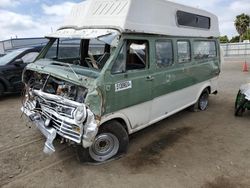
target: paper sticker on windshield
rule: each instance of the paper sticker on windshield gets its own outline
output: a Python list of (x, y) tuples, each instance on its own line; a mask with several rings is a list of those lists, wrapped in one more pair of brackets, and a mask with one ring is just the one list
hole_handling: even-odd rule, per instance
[(123, 91), (124, 90), (131, 89), (132, 87), (132, 81), (125, 81), (127, 82), (123, 82), (115, 84), (115, 92)]

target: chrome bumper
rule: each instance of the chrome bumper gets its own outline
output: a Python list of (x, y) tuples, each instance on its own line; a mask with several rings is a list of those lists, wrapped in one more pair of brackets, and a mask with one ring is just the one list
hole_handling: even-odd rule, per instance
[(57, 133), (55, 128), (49, 127), (45, 127), (45, 123), (40, 116), (34, 113), (33, 113), (26, 109), (22, 107), (21, 110), (21, 111), (27, 115), (27, 116), (36, 126), (42, 133), (46, 138), (46, 141), (44, 147), (43, 152), (47, 154), (53, 154), (51, 153), (55, 152), (55, 148), (53, 144), (53, 142), (56, 137)]
[[(36, 125), (36, 126), (42, 133), (46, 138), (46, 140), (43, 151), (47, 154), (51, 154), (56, 151), (54, 145), (53, 147), (53, 142), (56, 137), (57, 134), (67, 139), (64, 135), (60, 134), (56, 128), (52, 127), (47, 127), (45, 126), (45, 122), (42, 118), (40, 114), (35, 112), (31, 111), (24, 107), (22, 107), (21, 110), (29, 119), (30, 121)], [(98, 130), (98, 126), (95, 120), (94, 115), (89, 109), (87, 110), (88, 114), (86, 123), (84, 127), (84, 133), (81, 137), (81, 140), (79, 144), (81, 143), (84, 148), (87, 148), (91, 146), (95, 137), (97, 134)]]

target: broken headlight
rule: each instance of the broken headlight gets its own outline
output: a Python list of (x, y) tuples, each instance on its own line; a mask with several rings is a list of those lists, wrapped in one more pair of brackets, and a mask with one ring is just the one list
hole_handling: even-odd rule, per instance
[(86, 116), (86, 108), (83, 106), (81, 106), (77, 108), (74, 115), (76, 121), (81, 122), (83, 122), (85, 120)]

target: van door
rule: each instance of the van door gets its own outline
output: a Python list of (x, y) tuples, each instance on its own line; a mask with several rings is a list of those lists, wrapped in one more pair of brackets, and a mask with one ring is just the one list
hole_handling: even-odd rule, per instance
[(106, 110), (109, 112), (116, 112), (118, 111), (124, 115), (128, 118), (131, 124), (132, 128), (140, 127), (147, 124), (149, 121), (151, 106), (152, 92), (151, 94), (152, 87), (152, 83), (153, 79), (150, 75), (149, 64), (149, 45), (148, 41), (144, 40), (126, 40), (123, 45), (119, 53), (113, 66), (111, 71), (112, 83), (110, 92), (107, 92), (107, 101)]
[(156, 121), (161, 117), (167, 115), (172, 108), (171, 105), (175, 105), (172, 103), (175, 101), (168, 101), (168, 97), (167, 99), (166, 96), (173, 91), (173, 87), (172, 83), (175, 79), (174, 66), (173, 68), (174, 62), (173, 44), (172, 40), (164, 39), (162, 40), (157, 40), (155, 43), (155, 68), (154, 75), (153, 75), (155, 79), (153, 85), (153, 94), (152, 92), (153, 97), (152, 108), (151, 117), (151, 121)]
[[(162, 119), (167, 116), (172, 114), (182, 109), (187, 105), (190, 105), (195, 99), (195, 95), (191, 86), (195, 84), (192, 73), (191, 50), (191, 46), (189, 40), (182, 40), (178, 41), (169, 39), (161, 39), (155, 41), (155, 69), (153, 77), (155, 78), (154, 83), (152, 96), (153, 96), (152, 106), (151, 121), (150, 123), (153, 123)], [(174, 58), (174, 51), (176, 51), (176, 58)], [(176, 44), (176, 48), (174, 48), (174, 44)]]

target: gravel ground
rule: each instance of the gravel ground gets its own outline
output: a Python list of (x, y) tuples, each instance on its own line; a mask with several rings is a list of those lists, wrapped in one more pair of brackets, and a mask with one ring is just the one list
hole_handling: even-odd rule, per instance
[(50, 156), (45, 155), (42, 151), (44, 139), (35, 126), (30, 128), (20, 116), (21, 97), (17, 95), (6, 97), (0, 100), (0, 187), (106, 187), (125, 187), (135, 187), (180, 188), (185, 187), (196, 188), (223, 188), (250, 187), (250, 113), (248, 112), (241, 118), (234, 117), (234, 100), (240, 85), (250, 81), (250, 74), (241, 72), (242, 62), (231, 61), (223, 64), (223, 70), (219, 82), (219, 93), (215, 96), (211, 96), (208, 110), (204, 112), (190, 112), (186, 110), (179, 113), (135, 134), (130, 137), (130, 146), (127, 154), (120, 159), (106, 164), (96, 166), (81, 164), (76, 160), (73, 148), (56, 143), (57, 152)]

